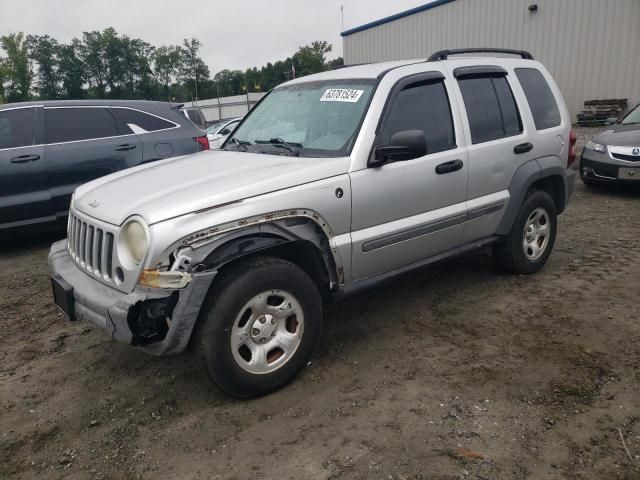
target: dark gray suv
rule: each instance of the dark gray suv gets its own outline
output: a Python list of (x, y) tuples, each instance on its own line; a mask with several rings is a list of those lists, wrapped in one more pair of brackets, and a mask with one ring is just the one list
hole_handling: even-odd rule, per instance
[(72, 193), (76, 187), (91, 180), (126, 168), (169, 157), (189, 154), (208, 149), (208, 141), (205, 133), (179, 112), (179, 106), (161, 102), (135, 101), (50, 101), (11, 104), (0, 106), (0, 230), (32, 224), (54, 221), (66, 217)]

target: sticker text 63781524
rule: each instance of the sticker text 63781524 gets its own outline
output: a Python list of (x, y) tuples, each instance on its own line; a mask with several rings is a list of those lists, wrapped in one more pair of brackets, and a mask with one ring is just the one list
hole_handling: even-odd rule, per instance
[(350, 89), (338, 88), (333, 89), (327, 89), (321, 97), (320, 101), (325, 102), (347, 102), (354, 103), (358, 101), (362, 94), (363, 94), (364, 90)]

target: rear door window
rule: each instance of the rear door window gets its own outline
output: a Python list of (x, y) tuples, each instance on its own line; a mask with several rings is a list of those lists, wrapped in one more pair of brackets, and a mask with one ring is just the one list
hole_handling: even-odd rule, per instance
[(45, 108), (45, 135), (47, 144), (112, 137), (119, 135), (116, 121), (107, 108), (102, 108), (98, 107), (94, 108), (70, 108)]
[(21, 147), (34, 145), (35, 141), (35, 108), (20, 108), (18, 109), (0, 111), (0, 149)]
[(127, 133), (133, 133), (131, 129), (128, 125), (131, 124), (135, 125), (149, 132), (152, 132), (167, 129), (175, 127), (175, 124), (159, 117), (145, 113), (145, 112), (127, 108), (119, 108), (112, 108), (112, 112), (118, 119), (121, 122), (123, 130)]
[(476, 75), (459, 78), (458, 81), (465, 105), (472, 137), (472, 143), (476, 144), (516, 135), (522, 132), (522, 122), (518, 110), (516, 102), (505, 75), (492, 75)]
[(543, 75), (539, 70), (531, 68), (520, 68), (515, 70), (517, 76), (523, 89), (532, 113), (537, 131), (558, 126), (561, 124), (561, 115), (556, 101), (552, 91)]
[(456, 147), (455, 135), (448, 96), (443, 81), (428, 80), (407, 85), (396, 97), (385, 119), (380, 138), (382, 144), (388, 144), (395, 133), (407, 130), (421, 130), (425, 134), (427, 141), (427, 150), (429, 154), (451, 149)]

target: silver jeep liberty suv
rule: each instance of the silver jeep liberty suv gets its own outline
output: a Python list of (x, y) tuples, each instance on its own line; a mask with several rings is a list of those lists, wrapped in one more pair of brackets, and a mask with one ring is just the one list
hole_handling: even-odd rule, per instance
[[(209, 151), (132, 168), (85, 184), (75, 191), (69, 215), (68, 238), (52, 245), (49, 259), (55, 302), (70, 319), (84, 319), (103, 328), (114, 338), (155, 355), (181, 352), (191, 343), (211, 380), (226, 392), (243, 398), (268, 394), (289, 382), (308, 360), (320, 336), (324, 301), (334, 297), (343, 297), (413, 269), (490, 245), (498, 264), (512, 272), (529, 275), (542, 267), (552, 251), (557, 229), (556, 216), (566, 208), (574, 186), (575, 137), (563, 98), (547, 70), (526, 52), (490, 49), (440, 51), (428, 59), (355, 66), (292, 80), (274, 89), (249, 113), (219, 151)], [(500, 57), (460, 55), (478, 51), (500, 53)]]

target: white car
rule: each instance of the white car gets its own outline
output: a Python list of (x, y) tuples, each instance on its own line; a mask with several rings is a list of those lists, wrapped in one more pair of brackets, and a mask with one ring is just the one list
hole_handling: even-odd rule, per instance
[(236, 127), (242, 119), (242, 117), (219, 121), (206, 129), (207, 135), (209, 141), (210, 149), (219, 149), (229, 135)]

